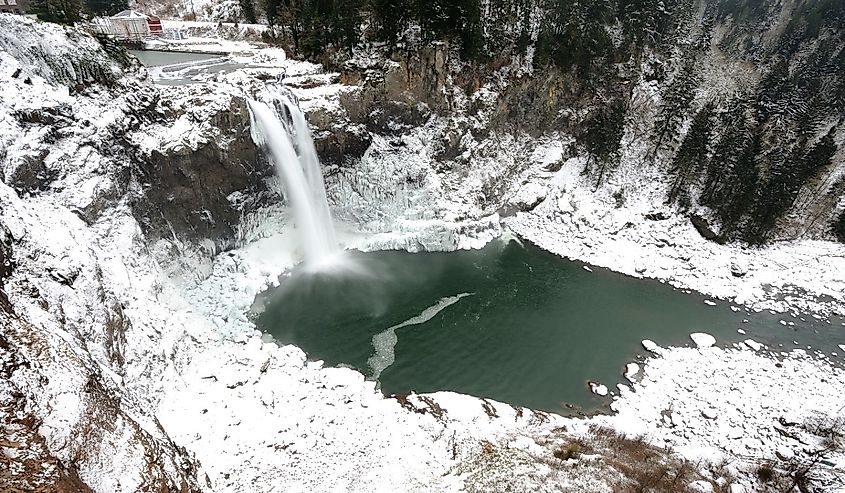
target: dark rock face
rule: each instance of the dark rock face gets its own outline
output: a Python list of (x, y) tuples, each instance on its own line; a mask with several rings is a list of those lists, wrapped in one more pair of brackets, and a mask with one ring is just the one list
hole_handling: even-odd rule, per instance
[(658, 212), (650, 213), (645, 214), (645, 219), (652, 221), (661, 221), (669, 219), (669, 217), (666, 213), (659, 211)]
[(362, 125), (350, 125), (339, 128), (320, 132), (314, 135), (315, 148), (324, 165), (343, 165), (349, 161), (362, 157), (373, 140), (369, 131)]
[(5, 279), (12, 275), (14, 269), (14, 265), (12, 257), (12, 240), (11, 235), (8, 229), (5, 225), (0, 224), (0, 311), (4, 311), (8, 313), (12, 313), (12, 308), (5, 289)]
[(701, 236), (708, 240), (718, 243), (724, 243), (724, 239), (711, 228), (708, 221), (700, 215), (692, 215), (690, 218), (691, 223)]
[(341, 101), (352, 122), (365, 125), (369, 131), (388, 134), (397, 128), (416, 126), (422, 124), (432, 112), (445, 113), (451, 109), (452, 104), (447, 92), (449, 49), (446, 43), (436, 43), (413, 52), (397, 54), (377, 67), (363, 67), (346, 65), (340, 81), (347, 84), (360, 84), (363, 91), (343, 97)]
[[(269, 192), (265, 179), (272, 175), (272, 169), (253, 143), (249, 133), (249, 117), (243, 101), (234, 102), (230, 109), (214, 119), (222, 135), (233, 136), (227, 144), (222, 144), (223, 138), (219, 136), (201, 145), (195, 150), (185, 147), (169, 152), (152, 151), (150, 157), (139, 157), (139, 179), (144, 192), (133, 202), (133, 210), (146, 235), (151, 239), (176, 236), (182, 239), (194, 240), (209, 238), (223, 249), (230, 244), (241, 215), (274, 198), (274, 194)], [(236, 192), (244, 192), (238, 201), (232, 194)]]
[(56, 177), (55, 173), (45, 167), (43, 162), (50, 152), (46, 149), (40, 149), (28, 155), (23, 155), (18, 157), (20, 161), (17, 166), (5, 179), (6, 183), (18, 190), (30, 192), (37, 190), (42, 190)]

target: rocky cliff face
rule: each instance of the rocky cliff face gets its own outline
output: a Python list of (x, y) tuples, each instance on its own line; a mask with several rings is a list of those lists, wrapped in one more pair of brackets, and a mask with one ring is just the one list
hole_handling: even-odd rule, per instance
[[(163, 92), (147, 82), (140, 67), (122, 67), (79, 31), (0, 16), (0, 79), (3, 85), (0, 171), (0, 426), (15, 457), (2, 481), (20, 490), (185, 491), (272, 488), (268, 478), (285, 485), (342, 488), (389, 479), (391, 488), (448, 488), (460, 483), (453, 465), (467, 456), (481, 456), (482, 467), (500, 467), (481, 440), (504, 430), (514, 444), (530, 449), (532, 462), (553, 460), (551, 447), (562, 443), (557, 418), (465, 397), (382, 399), (359, 373), (308, 362), (300, 350), (263, 341), (243, 314), (257, 291), (277, 281), (279, 272), (297, 261), (289, 245), (255, 243), (250, 249), (218, 254), (263, 227), (278, 232), (286, 219), (276, 208), (281, 200), (270, 169), (250, 140), (244, 97), (278, 74), (267, 66)], [(832, 259), (829, 271), (793, 267), (838, 254), (829, 244), (790, 244), (757, 254), (736, 246), (704, 243), (677, 208), (663, 205), (671, 182), (665, 161), (649, 160), (647, 145), (665, 85), (656, 79), (658, 61), (650, 58), (621, 91), (629, 97), (618, 166), (600, 186), (582, 172), (594, 158), (584, 149), (583, 136), (605, 93), (590, 93), (572, 73), (535, 69), (520, 56), (502, 56), (484, 67), (465, 64), (447, 45), (437, 44), (418, 52), (353, 60), (337, 76), (312, 66), (285, 78), (306, 113), (327, 168), (330, 200), (337, 216), (371, 235), (360, 247), (447, 250), (477, 246), (502, 233), (502, 222), (556, 252), (605, 263), (631, 275), (656, 277), (744, 302), (766, 302), (765, 307), (794, 308), (807, 296), (841, 293), (844, 281)], [(754, 70), (711, 49), (700, 98), (727, 91), (759, 76)], [(814, 209), (820, 225), (841, 206), (837, 197)], [(384, 442), (365, 433), (377, 421), (392, 432)], [(801, 298), (776, 296), (784, 282), (805, 292)], [(549, 439), (540, 446), (524, 433), (530, 429)], [(440, 401), (454, 411), (444, 420)], [(814, 225), (804, 235), (826, 234)], [(742, 259), (741, 278), (731, 268)]]
[[(661, 40), (627, 47), (620, 25), (607, 27), (614, 33), (609, 54), (576, 67), (550, 64), (548, 54), (541, 60), (543, 26), (535, 27), (531, 49), (520, 49), (504, 34), (522, 19), (496, 18), (507, 7), (484, 9), (485, 46), (505, 46), (474, 60), (462, 59), (456, 46), (406, 41), (406, 49), (363, 49), (342, 65), (341, 82), (357, 85), (361, 90), (341, 100), (349, 122), (365, 125), (370, 134), (393, 138), (424, 134), (439, 168), (465, 171), (497, 153), (508, 160), (513, 149), (491, 149), (485, 142), (550, 138), (570, 141), (565, 158), (578, 158), (593, 187), (636, 188), (638, 184), (621, 185), (638, 170), (666, 195), (653, 204), (667, 203), (683, 215), (707, 217), (723, 238), (754, 242), (806, 238), (834, 238), (830, 228), (845, 206), (841, 192), (845, 163), (842, 146), (825, 143), (843, 141), (841, 93), (845, 84), (842, 72), (841, 11), (828, 1), (816, 7), (806, 2), (764, 2), (752, 8), (739, 1), (734, 9), (716, 1), (672, 2), (663, 13), (677, 29), (657, 35)], [(499, 189), (492, 182), (480, 190), (493, 211), (507, 204), (506, 186)], [(523, 158), (510, 167), (515, 175), (528, 167)], [(718, 179), (725, 174), (735, 186)], [(534, 17), (546, 7), (538, 3)], [(739, 159), (747, 146), (747, 160)]]
[(151, 349), (163, 343), (161, 330), (141, 320), (131, 283), (148, 283), (128, 274), (137, 254), (164, 237), (185, 247), (210, 240), (220, 246), (232, 244), (237, 219), (259, 205), (269, 172), (248, 136), (243, 98), (219, 109), (204, 122), (215, 127), (205, 140), (166, 149), (145, 149), (136, 134), (156, 125), (166, 126), (190, 115), (161, 103), (157, 89), (143, 79), (143, 68), (119, 65), (91, 38), (80, 31), (0, 15), (4, 95), (0, 103), (3, 114), (2, 149), (0, 276), (0, 421), (6, 449), (15, 456), (6, 462), (0, 483), (14, 491), (198, 491), (205, 482), (192, 455), (172, 442), (155, 417), (155, 398), (143, 377), (155, 379), (165, 369)]
[(141, 189), (133, 204), (133, 210), (146, 235), (152, 239), (177, 237), (180, 241), (196, 241), (210, 239), (221, 249), (231, 247), (240, 218), (277, 197), (269, 195), (265, 179), (272, 177), (272, 168), (258, 152), (249, 134), (249, 116), (243, 96), (229, 99), (228, 104), (209, 117), (208, 123), (214, 131), (199, 142), (162, 149), (153, 148), (146, 152), (138, 152), (133, 156)]

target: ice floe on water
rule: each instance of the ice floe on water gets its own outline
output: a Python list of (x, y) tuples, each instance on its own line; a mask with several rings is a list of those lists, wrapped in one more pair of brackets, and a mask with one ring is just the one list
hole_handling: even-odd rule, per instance
[(444, 309), (460, 301), (461, 298), (474, 295), (476, 293), (461, 293), (456, 295), (442, 298), (435, 304), (425, 309), (418, 315), (398, 324), (388, 328), (374, 336), (372, 340), (375, 352), (368, 360), (368, 365), (371, 371), (371, 379), (377, 380), (383, 371), (393, 364), (395, 360), (395, 347), (398, 340), (396, 331), (401, 328), (424, 323), (430, 320)]

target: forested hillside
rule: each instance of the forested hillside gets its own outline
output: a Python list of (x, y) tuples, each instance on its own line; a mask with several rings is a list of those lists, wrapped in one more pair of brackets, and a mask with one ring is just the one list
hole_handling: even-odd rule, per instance
[[(799, 215), (811, 210), (835, 208), (845, 190), (845, 180), (833, 171), (842, 159), (842, 121), (845, 97), (845, 3), (838, 0), (809, 0), (794, 2), (747, 0), (547, 0), (457, 1), (375, 0), (371, 3), (360, 0), (326, 2), (303, 0), (239, 0), (249, 17), (265, 14), (281, 39), (305, 56), (317, 57), (328, 50), (347, 56), (363, 45), (382, 44), (388, 52), (406, 53), (433, 41), (446, 41), (460, 55), (462, 69), (489, 75), (516, 58), (528, 61), (536, 72), (556, 71), (567, 75), (578, 98), (593, 105), (578, 122), (549, 119), (547, 129), (563, 126), (574, 128), (579, 143), (590, 156), (587, 171), (599, 185), (618, 163), (624, 123), (631, 115), (631, 92), (638, 83), (653, 82), (659, 89), (661, 98), (649, 140), (648, 159), (659, 162), (673, 179), (666, 201), (684, 208), (706, 206), (714, 210), (722, 238), (764, 242), (789, 212)], [(700, 85), (715, 55), (749, 68), (750, 76), (735, 82), (736, 92), (713, 95)], [(812, 218), (808, 221), (828, 220), (832, 234), (845, 241), (845, 212), (833, 218)]]
[[(651, 149), (640, 158), (663, 167), (671, 180), (665, 201), (687, 211), (709, 210), (722, 240), (742, 239), (756, 244), (776, 238), (798, 238), (812, 228), (845, 241), (843, 150), (845, 103), (845, 2), (836, 0), (476, 0), (226, 0), (205, 8), (212, 18), (214, 12), (228, 12), (227, 21), (265, 22), (274, 27), (264, 39), (297, 55), (341, 66), (344, 60), (375, 51), (384, 59), (416, 56), (419, 48), (444, 41), (450, 53), (451, 83), (470, 94), (497, 76), (520, 80), (510, 88), (526, 92), (506, 108), (507, 125), (543, 132), (563, 129), (575, 136), (580, 150), (588, 156), (585, 171), (598, 187), (619, 164), (626, 121), (651, 126), (644, 143)], [(84, 18), (79, 0), (63, 0), (63, 5), (37, 0), (45, 18)], [(636, 89), (651, 85), (659, 94), (657, 106), (643, 113), (633, 96)], [(108, 11), (108, 6), (89, 3), (88, 13)], [(539, 108), (530, 105), (540, 98), (555, 101)], [(556, 86), (539, 82), (552, 78), (565, 82)], [(517, 65), (528, 70), (506, 72), (501, 69)], [(185, 18), (198, 16), (193, 3)], [(715, 79), (727, 90), (710, 87)], [(186, 9), (169, 4), (168, 11)], [(564, 104), (578, 111), (561, 111)]]

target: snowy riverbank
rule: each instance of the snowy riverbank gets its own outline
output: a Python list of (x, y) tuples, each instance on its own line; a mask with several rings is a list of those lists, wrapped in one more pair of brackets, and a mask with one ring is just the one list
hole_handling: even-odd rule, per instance
[[(755, 309), (770, 309), (782, 312), (809, 311), (823, 313), (845, 313), (845, 244), (822, 241), (806, 240), (776, 243), (762, 248), (731, 244), (723, 245), (703, 239), (687, 218), (668, 208), (661, 207), (659, 197), (643, 177), (628, 181), (623, 179), (593, 193), (578, 175), (581, 164), (578, 160), (568, 160), (559, 172), (548, 178), (533, 178), (523, 188), (535, 187), (534, 192), (545, 199), (534, 209), (505, 220), (505, 224), (516, 233), (556, 254), (608, 268), (631, 276), (657, 278), (680, 288), (690, 289), (737, 304), (747, 305)], [(618, 207), (612, 193), (619, 189), (625, 190), (625, 204)]]
[[(137, 74), (123, 74), (115, 81), (102, 75), (121, 73), (89, 37), (56, 27), (0, 16), (9, 39), (30, 40), (44, 57), (41, 64), (29, 65), (28, 45), (0, 52), (5, 92), (1, 102), (4, 183), (0, 185), (0, 212), (3, 265), (0, 419), (3, 426), (30, 426), (30, 438), (9, 452), (54, 465), (35, 486), (53, 486), (60, 477), (76, 478), (98, 492), (180, 489), (207, 491), (457, 491), (512, 485), (517, 490), (613, 492), (624, 472), (599, 453), (561, 460), (558, 447), (590, 434), (593, 422), (669, 444), (692, 457), (727, 455), (737, 479), (709, 469), (695, 473), (708, 480), (737, 481), (733, 492), (752, 490), (758, 458), (770, 458), (783, 450), (803, 454), (790, 438), (771, 433), (774, 422), (798, 422), (841, 407), (842, 370), (797, 352), (781, 361), (749, 349), (687, 348), (660, 350), (642, 366), (643, 377), (619, 394), (615, 415), (580, 421), (447, 392), (386, 399), (359, 372), (308, 362), (300, 348), (277, 345), (256, 332), (246, 313), (255, 296), (300, 260), (278, 201), (238, 220), (236, 249), (217, 253), (214, 241), (180, 239), (162, 209), (205, 182), (212, 171), (165, 196), (151, 213), (137, 205), (150, 201), (156, 189), (140, 172), (162, 171), (169, 156), (185, 157), (210, 141), (226, 143), (236, 138), (224, 128), (242, 91), (260, 86), (248, 73), (224, 75), (203, 87), (161, 90)], [(569, 165), (559, 173), (525, 181), (546, 198), (535, 209), (505, 220), (507, 226), (557, 253), (636, 274), (664, 275), (713, 295), (740, 296), (749, 303), (773, 303), (763, 285), (787, 275), (812, 295), (841, 290), (840, 247), (825, 243), (780, 245), (782, 270), (769, 270), (762, 257), (748, 257), (749, 270), (738, 286), (727, 284), (734, 249), (706, 244), (678, 216), (636, 229), (626, 241), (609, 240), (626, 213), (638, 224), (646, 205), (617, 209), (609, 198), (592, 199)], [(486, 181), (507, 180), (509, 160), (487, 167), (497, 156), (462, 175), (436, 169), (427, 128), (395, 145), (379, 135), (361, 166), (340, 171), (330, 181), (333, 203), (366, 226), (346, 236), (344, 243), (360, 248), (454, 249), (480, 246), (502, 233), (498, 214), (480, 214), (475, 199)], [(356, 90), (315, 73), (287, 74), (304, 108), (331, 122), (343, 110), (340, 101)], [(558, 179), (578, 208), (553, 228), (563, 204)], [(814, 264), (790, 252), (807, 247), (832, 256)], [(402, 194), (382, 193), (410, 177), (425, 183)], [(169, 233), (152, 242), (148, 234), (159, 214)], [(692, 259), (699, 270), (714, 262), (714, 279), (686, 272)], [(252, 190), (246, 188), (225, 198), (240, 204)], [(183, 235), (212, 219), (181, 226)], [(830, 456), (831, 467), (842, 469), (842, 455)], [(545, 164), (540, 150), (528, 173)], [(682, 246), (702, 253), (685, 261)], [(133, 161), (157, 152), (154, 164)], [(47, 38), (67, 52), (42, 46)], [(102, 81), (88, 76), (101, 68)], [(175, 159), (179, 172), (191, 167)], [(86, 64), (60, 63), (83, 58)], [(313, 79), (330, 83), (311, 87)]]

